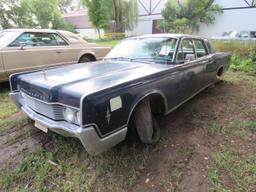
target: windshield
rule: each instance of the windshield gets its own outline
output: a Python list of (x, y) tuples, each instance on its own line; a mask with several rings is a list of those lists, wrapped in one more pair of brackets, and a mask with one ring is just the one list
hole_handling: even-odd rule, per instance
[(177, 39), (171, 38), (155, 37), (153, 38), (138, 38), (128, 39), (123, 41), (118, 45), (110, 51), (110, 53), (104, 58), (107, 59), (123, 59), (136, 60), (149, 62), (160, 63), (172, 63), (174, 55)]
[(5, 31), (1, 31), (3, 32), (0, 32), (0, 45), (5, 45), (11, 42), (8, 41), (10, 41), (16, 36), (20, 33), (18, 32), (13, 32), (9, 31), (11, 32), (7, 31), (9, 32)]

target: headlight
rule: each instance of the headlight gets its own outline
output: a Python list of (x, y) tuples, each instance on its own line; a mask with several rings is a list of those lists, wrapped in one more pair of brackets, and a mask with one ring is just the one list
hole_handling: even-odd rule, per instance
[(70, 123), (74, 123), (78, 125), (82, 124), (81, 123), (81, 115), (80, 111), (75, 110), (70, 108), (65, 108), (63, 112), (64, 116), (64, 119)]
[(71, 123), (73, 123), (74, 122), (76, 117), (75, 116), (75, 111), (69, 108), (65, 108), (64, 111), (64, 116), (65, 120)]

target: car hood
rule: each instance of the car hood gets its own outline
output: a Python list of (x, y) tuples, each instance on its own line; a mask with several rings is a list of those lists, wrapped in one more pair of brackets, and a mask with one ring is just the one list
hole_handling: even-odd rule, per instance
[(36, 72), (20, 75), (18, 78), (19, 85), (21, 90), (31, 96), (50, 102), (60, 102), (68, 105), (79, 106), (81, 97), (88, 95), (132, 81), (164, 70), (168, 67), (165, 65), (151, 64), (122, 61), (102, 61), (98, 62), (95, 62), (83, 64), (77, 64), (45, 70), (41, 70)]

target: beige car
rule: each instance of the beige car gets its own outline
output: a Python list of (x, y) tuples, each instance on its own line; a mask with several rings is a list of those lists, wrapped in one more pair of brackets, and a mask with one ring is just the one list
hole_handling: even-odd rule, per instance
[(70, 32), (66, 31), (47, 30), (37, 29), (10, 29), (6, 30), (0, 31), (0, 82), (7, 81), (10, 74), (18, 72), (42, 68), (50, 67), (58, 65), (80, 63), (99, 60), (103, 59), (108, 52), (110, 51), (111, 47), (98, 45), (94, 43), (89, 43), (83, 40), (76, 35)]

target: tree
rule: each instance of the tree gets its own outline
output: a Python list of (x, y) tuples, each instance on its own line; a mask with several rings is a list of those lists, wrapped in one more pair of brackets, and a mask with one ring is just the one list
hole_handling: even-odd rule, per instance
[(71, 11), (73, 11), (78, 10), (82, 8), (82, 3), (80, 1), (74, 0), (59, 0), (59, 7), (62, 13), (66, 14), (67, 13)]
[(23, 0), (22, 3), (27, 7), (28, 7), (30, 13), (35, 20), (36, 25), (42, 28), (46, 28), (63, 29), (70, 29), (71, 25), (66, 22), (60, 9), (59, 4), (60, 0), (50, 0), (52, 1), (46, 0)]
[(6, 28), (19, 27), (26, 27), (33, 26), (33, 22), (31, 17), (29, 17), (29, 15), (27, 7), (19, 0), (0, 0), (0, 27), (4, 29)]
[[(47, 28), (62, 29), (73, 30), (74, 28), (73, 26), (65, 21), (62, 10), (60, 6), (60, 2), (64, 0), (50, 0), (52, 1), (46, 0), (0, 0), (0, 24), (2, 28), (14, 28), (12, 27), (25, 28), (29, 27), (32, 28)], [(64, 3), (63, 7), (66, 5)]]
[(99, 37), (101, 40), (100, 29), (108, 29), (110, 26), (110, 13), (109, 6), (107, 6), (109, 2), (108, 0), (82, 0), (82, 1), (87, 8), (88, 9), (89, 19), (93, 26), (97, 29)]
[(210, 24), (214, 23), (216, 14), (220, 14), (223, 12), (220, 6), (216, 4), (213, 4), (214, 0), (182, 0), (184, 1), (178, 0), (168, 0), (164, 8), (161, 13), (164, 19), (159, 23), (158, 27), (166, 32), (180, 32), (191, 33), (199, 30), (200, 23)]
[(137, 0), (112, 0), (113, 8), (113, 13), (112, 17), (116, 24), (116, 28), (118, 32), (124, 32), (126, 29), (131, 30), (137, 25), (138, 17), (138, 11)]

